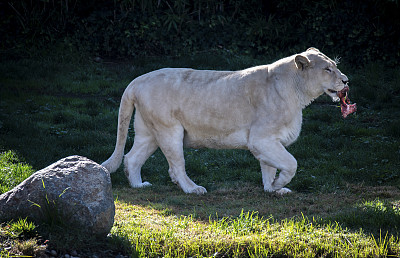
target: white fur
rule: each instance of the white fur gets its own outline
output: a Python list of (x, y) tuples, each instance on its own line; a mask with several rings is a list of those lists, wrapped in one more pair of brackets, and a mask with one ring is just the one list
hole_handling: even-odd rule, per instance
[[(296, 140), (300, 133), (302, 121), (302, 109), (324, 92), (331, 96), (333, 100), (337, 100), (336, 95), (328, 90), (341, 90), (348, 78), (339, 71), (333, 61), (314, 48), (310, 48), (305, 52), (282, 59), (272, 64), (254, 67), (239, 71), (210, 71), (181, 68), (167, 68), (151, 72), (134, 79), (126, 89), (122, 97), (119, 111), (116, 147), (111, 157), (101, 165), (111, 172), (115, 171), (121, 163), (129, 125), (134, 108), (136, 108), (134, 127), (135, 131), (134, 145), (129, 153), (125, 155), (125, 171), (132, 187), (143, 187), (151, 184), (147, 182), (142, 182), (140, 170), (145, 161), (159, 146), (169, 163), (169, 173), (173, 182), (177, 184), (187, 193), (205, 194), (206, 188), (196, 185), (186, 174), (183, 147), (230, 149), (249, 149), (260, 162), (264, 187), (265, 191), (285, 194), (292, 191), (284, 187), (294, 177), (297, 167), (297, 160), (284, 148)], [(282, 172), (276, 177), (277, 168)]]

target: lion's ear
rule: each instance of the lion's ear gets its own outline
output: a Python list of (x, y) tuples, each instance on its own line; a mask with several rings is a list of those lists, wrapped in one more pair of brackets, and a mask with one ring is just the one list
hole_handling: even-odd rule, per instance
[(313, 47), (311, 47), (307, 49), (306, 52), (309, 51), (315, 51), (320, 53), (320, 52), (317, 48)]
[(295, 60), (296, 67), (303, 70), (309, 67), (310, 66), (310, 62), (308, 58), (304, 56), (300, 55), (296, 55)]

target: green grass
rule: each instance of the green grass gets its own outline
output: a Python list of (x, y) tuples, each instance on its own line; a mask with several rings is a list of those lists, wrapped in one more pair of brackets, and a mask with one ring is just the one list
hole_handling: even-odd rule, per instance
[(163, 212), (149, 208), (117, 202), (117, 222), (111, 233), (128, 239), (132, 246), (132, 253), (139, 257), (185, 257), (195, 255), (202, 257), (255, 257), (278, 256), (301, 257), (362, 257), (383, 256), (398, 251), (398, 242), (396, 238), (385, 236), (378, 240), (373, 237), (367, 236), (361, 231), (353, 232), (343, 228), (337, 223), (331, 223), (323, 224), (317, 220), (303, 217), (282, 220), (278, 222), (271, 218), (264, 218), (253, 212), (241, 212), (237, 218), (225, 217), (218, 219), (209, 219), (208, 223), (202, 223), (189, 216), (163, 215)]
[(4, 193), (10, 190), (31, 175), (34, 171), (31, 166), (20, 162), (16, 154), (12, 151), (8, 151), (0, 154), (0, 171), (1, 169), (0, 178), (0, 194)]
[[(259, 163), (248, 151), (236, 150), (185, 149), (187, 173), (195, 182), (207, 188), (208, 192), (205, 196), (186, 195), (169, 179), (167, 162), (159, 149), (145, 164), (142, 171), (143, 179), (152, 183), (152, 187), (141, 189), (131, 189), (121, 168), (111, 176), (116, 200), (116, 220), (110, 236), (105, 239), (89, 241), (76, 241), (80, 235), (66, 234), (62, 229), (36, 225), (29, 235), (10, 235), (20, 218), (2, 224), (0, 231), (0, 255), (6, 256), (25, 250), (24, 254), (29, 254), (47, 239), (47, 245), (63, 254), (75, 250), (87, 255), (111, 248), (113, 254), (120, 252), (137, 257), (174, 257), (178, 256), (255, 257), (269, 256), (312, 257), (339, 257), (348, 256), (369, 257), (393, 255), (400, 256), (399, 237), (400, 217), (400, 71), (375, 63), (359, 68), (346, 66), (343, 59), (341, 70), (350, 77), (350, 99), (358, 104), (358, 112), (345, 119), (341, 118), (340, 109), (324, 95), (303, 111), (304, 121), (300, 139), (287, 149), (297, 158), (299, 167), (296, 175), (288, 187), (295, 191), (293, 195), (282, 197), (263, 192)], [(109, 157), (114, 148), (119, 100), (127, 84), (137, 76), (161, 67), (189, 67), (201, 69), (235, 70), (269, 62), (219, 53), (206, 53), (185, 57), (145, 58), (128, 61), (111, 60), (103, 63), (94, 63), (87, 57), (68, 53), (64, 55), (29, 59), (0, 60), (0, 194), (6, 192), (34, 172), (66, 156), (78, 154), (100, 163)], [(134, 132), (130, 131), (126, 151), (132, 147)], [(12, 243), (12, 248), (5, 250)]]

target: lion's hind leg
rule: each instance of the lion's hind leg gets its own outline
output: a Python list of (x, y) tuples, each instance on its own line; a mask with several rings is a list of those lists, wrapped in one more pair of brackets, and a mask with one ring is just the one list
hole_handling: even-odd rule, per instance
[(185, 169), (185, 164), (183, 148), (183, 144), (184, 130), (181, 125), (177, 125), (167, 129), (162, 129), (162, 135), (157, 136), (157, 141), (159, 146), (166, 158), (168, 162), (169, 166), (169, 171), (168, 171), (173, 182), (179, 185), (185, 193), (205, 194), (207, 192), (205, 188), (201, 186), (195, 184), (187, 175)]
[(131, 186), (131, 187), (138, 188), (152, 185), (148, 182), (142, 182), (141, 173), (141, 168), (145, 162), (155, 151), (158, 147), (155, 140), (153, 136), (146, 136), (136, 135), (134, 140), (134, 144), (131, 150), (125, 156), (124, 162), (125, 172)]
[(138, 188), (152, 185), (148, 182), (142, 182), (141, 173), (141, 168), (147, 159), (155, 152), (158, 147), (156, 140), (149, 127), (147, 127), (142, 118), (141, 113), (137, 109), (135, 116), (134, 124), (135, 132), (134, 143), (132, 148), (125, 156), (124, 162), (125, 172), (131, 186), (131, 187)]

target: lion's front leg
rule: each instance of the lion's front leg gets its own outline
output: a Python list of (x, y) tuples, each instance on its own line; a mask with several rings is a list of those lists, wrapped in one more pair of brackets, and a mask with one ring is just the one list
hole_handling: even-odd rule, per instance
[[(260, 161), (262, 173), (263, 178), (264, 190), (270, 192), (275, 192), (279, 194), (286, 194), (291, 192), (291, 190), (283, 187), (289, 183), (294, 176), (297, 168), (297, 162), (293, 156), (287, 151), (281, 143), (273, 140), (259, 140), (255, 144), (251, 145), (250, 149), (254, 156)], [(281, 171), (278, 177), (275, 177), (277, 169)]]
[(286, 188), (282, 188), (278, 190), (274, 190), (273, 184), (274, 182), (277, 170), (277, 169), (266, 164), (262, 162), (260, 162), (262, 174), (263, 183), (264, 187), (264, 191), (269, 192), (274, 192), (281, 195), (287, 194), (292, 192), (290, 189)]
[(265, 191), (269, 192), (273, 192), (274, 190), (272, 186), (272, 184), (274, 181), (276, 175), (277, 169), (266, 164), (267, 163), (261, 162), (260, 163), (261, 167), (262, 177), (264, 188)]

